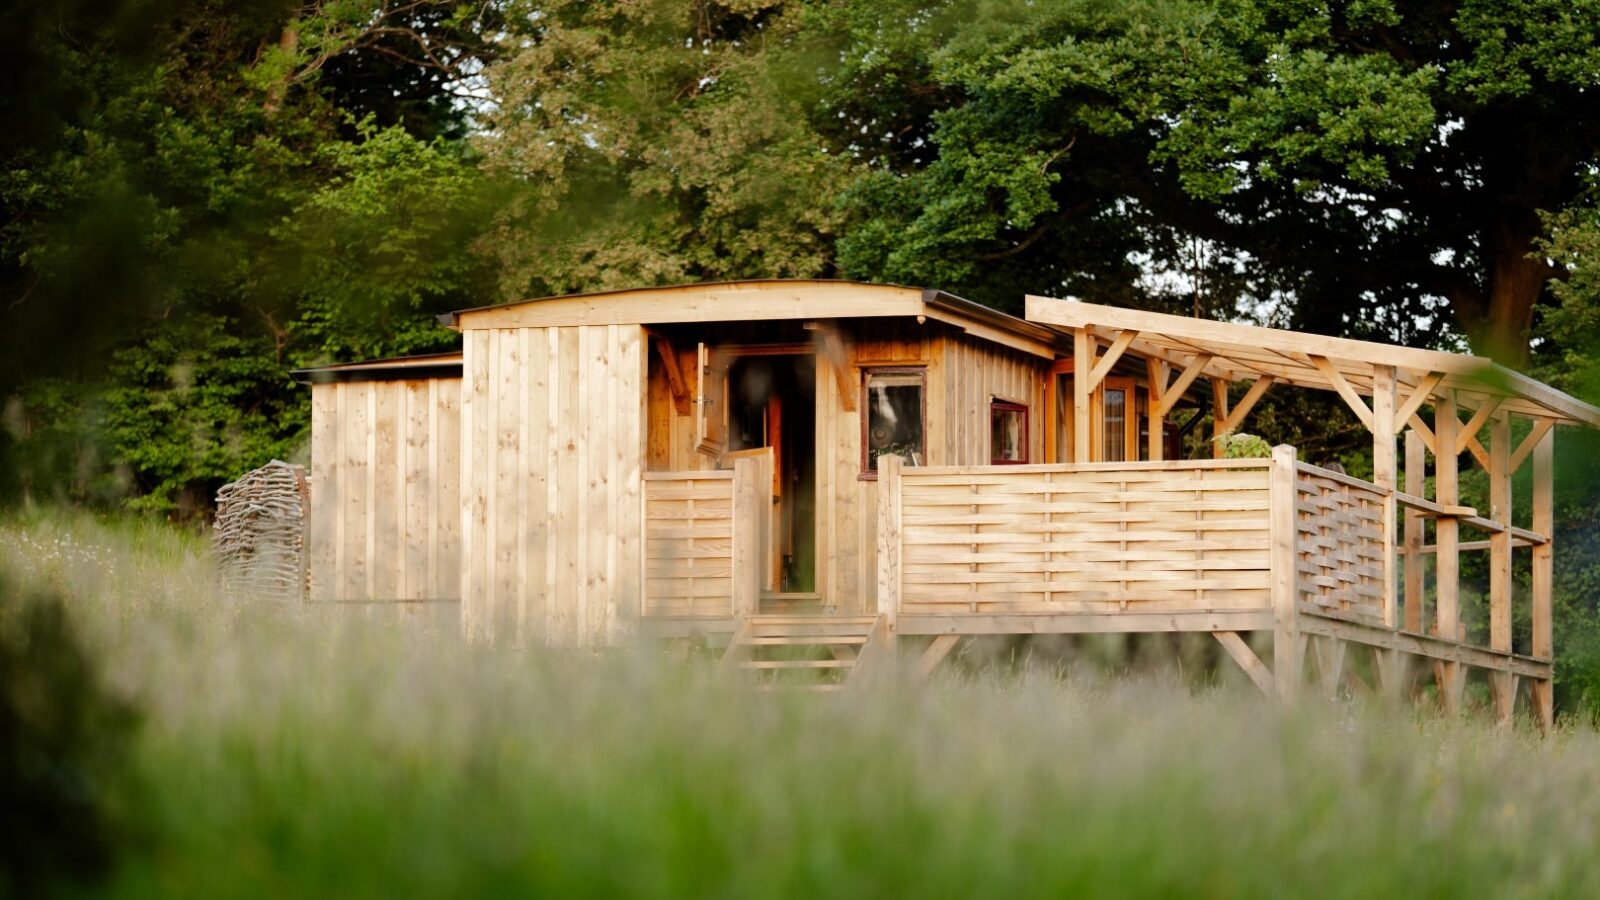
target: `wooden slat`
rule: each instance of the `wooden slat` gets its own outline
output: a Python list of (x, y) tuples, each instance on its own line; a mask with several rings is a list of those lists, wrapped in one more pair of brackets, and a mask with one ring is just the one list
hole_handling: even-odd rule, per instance
[(312, 387), (312, 449), (310, 520), (308, 524), (310, 587), (308, 598), (314, 601), (338, 599), (339, 590), (339, 518), (342, 510), (339, 484), (342, 425), (339, 415), (338, 395), (340, 384), (319, 384)]

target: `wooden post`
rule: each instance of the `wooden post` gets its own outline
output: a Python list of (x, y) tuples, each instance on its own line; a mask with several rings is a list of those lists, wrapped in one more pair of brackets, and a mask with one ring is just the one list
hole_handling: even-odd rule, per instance
[(768, 557), (771, 492), (770, 456), (737, 458), (733, 472), (733, 529), (731, 555), (733, 593), (732, 612), (737, 619), (754, 615), (759, 611), (760, 595), (766, 581), (765, 572)]
[(1396, 372), (1394, 366), (1378, 365), (1373, 369), (1373, 392), (1371, 433), (1373, 437), (1374, 483), (1381, 488), (1393, 491), (1398, 487), (1397, 473), (1395, 408), (1396, 404)]
[[(1405, 553), (1404, 572), (1404, 629), (1413, 633), (1423, 633), (1423, 563), (1422, 552), (1424, 523), (1422, 511), (1408, 508), (1405, 513), (1404, 540)], [(1421, 435), (1414, 430), (1407, 429), (1405, 435), (1405, 493), (1422, 498), (1425, 493), (1425, 445)]]
[(894, 647), (897, 631), (897, 618), (901, 600), (903, 535), (901, 525), (902, 495), (902, 458), (887, 454), (878, 458), (877, 598), (878, 612), (885, 620), (884, 646), (890, 649)]
[[(1459, 560), (1458, 551), (1459, 523), (1454, 517), (1442, 516), (1436, 520), (1436, 631), (1438, 637), (1451, 641), (1459, 640)], [(1436, 503), (1453, 507), (1459, 503), (1457, 434), (1460, 427), (1454, 393), (1451, 389), (1435, 404), (1435, 459)], [(1452, 714), (1458, 712), (1464, 680), (1460, 662), (1442, 662), (1438, 668), (1441, 673), (1440, 696), (1446, 712)]]
[(1301, 656), (1297, 614), (1296, 561), (1296, 455), (1293, 447), (1281, 445), (1274, 448), (1269, 478), (1269, 530), (1270, 538), (1269, 565), (1274, 614), (1274, 681), (1280, 697), (1287, 701), (1296, 698), (1301, 680)]
[(1149, 461), (1161, 461), (1164, 457), (1165, 392), (1168, 380), (1168, 367), (1166, 362), (1153, 358), (1147, 359), (1148, 400), (1147, 404), (1148, 414), (1147, 453)]
[[(1555, 429), (1551, 427), (1533, 449), (1532, 494), (1532, 529), (1545, 537), (1545, 541), (1532, 547), (1531, 584), (1531, 656), (1550, 661), (1553, 654), (1552, 596), (1553, 592), (1553, 451)], [(1530, 687), (1536, 720), (1547, 733), (1554, 723), (1552, 682), (1549, 678), (1532, 680)]]
[(1213, 459), (1223, 459), (1227, 454), (1221, 439), (1227, 427), (1226, 423), (1229, 415), (1228, 402), (1228, 393), (1229, 381), (1221, 378), (1211, 378), (1212, 394), (1212, 442)]
[[(1512, 474), (1509, 467), (1511, 451), (1510, 415), (1501, 412), (1492, 418), (1490, 428), (1489, 476), (1490, 488), (1490, 519), (1508, 527), (1490, 535), (1490, 649), (1509, 653), (1512, 649), (1512, 535), (1509, 528), (1512, 524)], [(1503, 723), (1510, 722), (1514, 703), (1514, 682), (1510, 672), (1496, 671), (1490, 674), (1490, 683), (1496, 721)]]
[(1074, 448), (1073, 461), (1079, 463), (1091, 461), (1099, 457), (1100, 453), (1092, 449), (1090, 404), (1092, 393), (1091, 377), (1096, 349), (1096, 341), (1085, 327), (1074, 332), (1074, 375), (1073, 382)]

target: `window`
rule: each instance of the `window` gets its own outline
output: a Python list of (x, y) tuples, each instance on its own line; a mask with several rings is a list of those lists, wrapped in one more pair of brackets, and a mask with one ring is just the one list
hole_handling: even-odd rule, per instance
[(864, 376), (862, 412), (863, 434), (863, 474), (875, 476), (878, 457), (885, 455), (900, 456), (908, 466), (925, 466), (924, 424), (924, 373), (922, 369), (897, 368), (893, 369), (868, 369)]
[(1026, 406), (1017, 403), (994, 399), (991, 403), (991, 465), (1028, 463), (1028, 410)]

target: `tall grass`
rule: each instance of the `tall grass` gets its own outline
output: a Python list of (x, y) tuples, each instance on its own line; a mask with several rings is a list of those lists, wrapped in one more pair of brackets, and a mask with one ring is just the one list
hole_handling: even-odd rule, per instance
[(62, 591), (111, 684), (145, 712), (131, 755), (133, 781), (116, 801), (134, 836), (107, 881), (81, 890), (95, 895), (181, 897), (571, 895), (871, 897), (942, 896), (1591, 896), (1600, 894), (1600, 735), (1570, 729), (1553, 738), (1346, 705), (1312, 706), (1288, 716), (1249, 691), (1021, 670), (951, 677), (922, 688), (891, 682), (834, 697), (759, 695), (657, 650), (563, 654), (474, 645), (404, 622), (236, 604), (214, 594), (201, 544), (167, 531), (69, 519), (13, 523), (0, 529), (0, 563), (34, 584)]

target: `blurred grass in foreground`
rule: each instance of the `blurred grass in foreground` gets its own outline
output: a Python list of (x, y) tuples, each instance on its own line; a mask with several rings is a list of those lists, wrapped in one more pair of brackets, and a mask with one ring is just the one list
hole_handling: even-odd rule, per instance
[(28, 586), (61, 591), (111, 686), (134, 701), (145, 719), (131, 752), (132, 782), (111, 804), (134, 834), (106, 882), (70, 890), (94, 895), (215, 897), (500, 895), (893, 897), (898, 896), (1600, 896), (1600, 735), (1570, 728), (1551, 740), (1424, 716), (1315, 704), (1289, 717), (1247, 688), (1187, 690), (1167, 682), (1059, 678), (1037, 671), (948, 678), (923, 689), (890, 684), (833, 697), (759, 695), (648, 650), (604, 654), (529, 652), (469, 645), (401, 623), (236, 605), (213, 595), (201, 543), (160, 528), (50, 518), (0, 525), (0, 564)]

